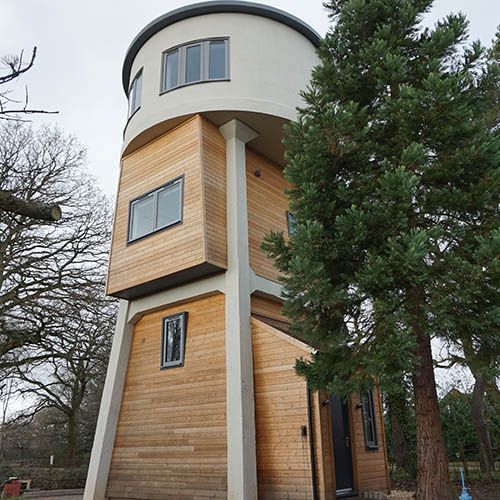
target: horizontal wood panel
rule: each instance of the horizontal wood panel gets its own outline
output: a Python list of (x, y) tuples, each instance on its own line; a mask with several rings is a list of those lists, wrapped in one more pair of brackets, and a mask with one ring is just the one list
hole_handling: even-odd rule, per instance
[[(224, 295), (218, 294), (209, 297), (160, 310), (142, 317), (135, 326), (109, 476), (106, 495), (114, 498), (156, 499), (171, 498), (182, 499), (205, 498), (225, 498), (227, 486), (225, 327)], [(160, 370), (161, 326), (163, 317), (183, 311), (188, 312), (184, 366)]]
[(201, 124), (203, 180), (204, 184), (204, 201), (207, 255), (207, 261), (222, 268), (227, 268), (227, 238), (226, 205), (226, 143), (216, 126), (206, 119), (202, 119)]
[(377, 491), (388, 492), (389, 488), (385, 450), (385, 441), (384, 437), (381, 404), (378, 392), (374, 390), (373, 397), (379, 448), (376, 450), (367, 450), (365, 444), (362, 413), (361, 409), (356, 408), (360, 401), (359, 395), (351, 397), (352, 419), (353, 428), (351, 430), (354, 452), (354, 458), (358, 487), (359, 492), (370, 491)]
[(257, 314), (271, 318), (276, 320), (285, 322), (289, 323), (290, 319), (283, 314), (281, 310), (283, 305), (281, 301), (275, 300), (270, 299), (256, 294), (251, 295), (251, 312)]
[[(246, 157), (247, 185), (248, 225), (249, 239), (249, 258), (251, 267), (257, 275), (276, 281), (278, 274), (271, 260), (267, 258), (260, 248), (264, 235), (270, 232), (270, 230), (281, 231), (288, 235), (286, 213), (288, 206), (288, 200), (283, 191), (289, 187), (280, 167), (266, 158), (247, 148)], [(260, 177), (255, 176), (256, 170), (260, 170)]]
[[(202, 196), (200, 117), (196, 116), (126, 157), (122, 161), (113, 232), (107, 287), (107, 294), (114, 294), (130, 288), (198, 265), (206, 261), (204, 234)], [(181, 175), (184, 175), (184, 188), (183, 223), (126, 246), (129, 214), (129, 204), (131, 200)]]
[(303, 350), (281, 338), (275, 336), (269, 326), (252, 317), (252, 339), (254, 363), (255, 413), (256, 418), (258, 494), (260, 500), (287, 498), (313, 499), (310, 456), (309, 438), (301, 433), (302, 426), (308, 424), (306, 382), (295, 374), (294, 366), (296, 358), (305, 355)]

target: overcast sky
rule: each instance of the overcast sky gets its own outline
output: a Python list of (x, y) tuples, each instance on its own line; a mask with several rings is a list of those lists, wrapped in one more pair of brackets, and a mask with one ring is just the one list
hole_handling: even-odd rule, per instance
[[(121, 85), (121, 68), (126, 50), (135, 35), (149, 22), (168, 11), (193, 2), (177, 0), (0, 0), (0, 55), (17, 54), (23, 48), (28, 58), (33, 46), (39, 47), (35, 67), (26, 74), (16, 88), (23, 93), (23, 85), (28, 85), (31, 106), (60, 111), (58, 115), (36, 119), (37, 123), (41, 121), (56, 123), (66, 132), (73, 134), (88, 148), (89, 167), (106, 193), (114, 195), (116, 190), (122, 134), (126, 119), (127, 102)], [(447, 13), (461, 11), (470, 19), (470, 31), (472, 39), (480, 39), (488, 46), (500, 21), (500, 0), (436, 0), (433, 10), (425, 24), (432, 25)], [(323, 35), (328, 27), (328, 21), (320, 0), (268, 0), (267, 4), (287, 11), (303, 20)]]

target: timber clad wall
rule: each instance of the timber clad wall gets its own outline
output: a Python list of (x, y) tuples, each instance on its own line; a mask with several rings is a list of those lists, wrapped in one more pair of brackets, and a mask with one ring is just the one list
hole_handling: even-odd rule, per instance
[(280, 321), (287, 322), (291, 321), (281, 313), (282, 303), (277, 300), (271, 300), (265, 297), (255, 294), (251, 295), (251, 312), (257, 314), (271, 318)]
[[(208, 498), (226, 498), (227, 478), (225, 328), (224, 295), (218, 294), (174, 307), (169, 307), (142, 317), (135, 326), (108, 482), (106, 496), (116, 498), (179, 499)], [(185, 358), (185, 366), (160, 370), (161, 326), (162, 317), (182, 311), (188, 311)]]
[[(277, 281), (277, 272), (271, 260), (266, 258), (260, 247), (266, 233), (271, 230), (283, 232), (288, 235), (286, 213), (288, 206), (287, 196), (282, 192), (290, 186), (284, 178), (280, 167), (263, 156), (247, 148), (246, 159), (247, 181), (248, 227), (249, 237), (249, 254), (250, 266), (257, 275)], [(255, 170), (260, 170), (260, 177), (255, 176)]]
[(226, 209), (226, 142), (215, 125), (203, 118), (200, 123), (201, 127), (202, 147), (202, 163), (203, 169), (206, 230), (207, 260), (211, 263), (227, 269), (227, 232)]
[(252, 317), (251, 319), (254, 365), (255, 413), (257, 442), (256, 446), (257, 458), (258, 500), (297, 499), (305, 500), (313, 499), (309, 441), (309, 437), (301, 435), (301, 427), (308, 424), (306, 383), (294, 373), (294, 364), (297, 357), (308, 357), (308, 352), (292, 339), (288, 341), (284, 339), (284, 335)]
[[(132, 287), (185, 270), (206, 262), (223, 268), (227, 268), (225, 188), (225, 141), (214, 126), (197, 115), (145, 146), (125, 157), (122, 162), (108, 274), (107, 293), (112, 295)], [(184, 174), (183, 224), (152, 235), (127, 246), (129, 201), (179, 176)]]
[(380, 398), (378, 392), (374, 389), (373, 394), (374, 408), (376, 417), (377, 433), (379, 446), (378, 450), (366, 450), (364, 436), (362, 413), (361, 409), (355, 409), (360, 402), (360, 398), (355, 396), (351, 400), (352, 425), (351, 434), (354, 446), (353, 453), (355, 472), (360, 493), (366, 491), (383, 491), (387, 492), (389, 488), (389, 482), (386, 453), (382, 411)]

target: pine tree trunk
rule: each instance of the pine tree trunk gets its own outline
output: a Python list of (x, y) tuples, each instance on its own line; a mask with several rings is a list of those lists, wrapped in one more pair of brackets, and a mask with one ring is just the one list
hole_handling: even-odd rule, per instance
[(484, 375), (475, 376), (475, 382), (472, 401), (472, 418), (478, 442), (480, 465), (482, 471), (487, 473), (489, 479), (492, 480), (492, 475), (493, 453), (489, 431), (485, 416), (485, 401), (486, 379)]
[(414, 391), (415, 405), (418, 467), (416, 500), (456, 500), (451, 484), (442, 431), (441, 419), (436, 389), (430, 338), (423, 327), (425, 320), (422, 309), (425, 299), (425, 294), (422, 288), (412, 289), (409, 295), (409, 311), (412, 317), (412, 325), (416, 338), (417, 343), (416, 354), (419, 361), (415, 374), (412, 378)]
[(407, 413), (407, 403), (403, 393), (399, 393), (397, 394), (389, 394), (387, 400), (389, 415), (391, 423), (393, 449), (396, 467), (405, 471), (410, 475), (414, 475), (410, 463), (410, 454), (408, 441), (406, 437)]

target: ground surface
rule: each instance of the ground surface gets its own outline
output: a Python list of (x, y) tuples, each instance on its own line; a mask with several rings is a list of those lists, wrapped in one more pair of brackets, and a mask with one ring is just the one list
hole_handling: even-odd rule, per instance
[[(473, 500), (500, 500), (500, 481), (489, 482), (487, 481), (475, 480), (468, 488), (468, 492)], [(391, 488), (394, 490), (401, 490), (416, 491), (416, 484), (411, 481), (391, 481)], [(462, 485), (454, 482), (455, 490), (458, 498), (462, 491)]]

